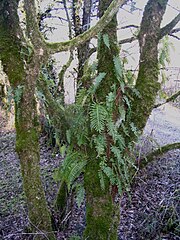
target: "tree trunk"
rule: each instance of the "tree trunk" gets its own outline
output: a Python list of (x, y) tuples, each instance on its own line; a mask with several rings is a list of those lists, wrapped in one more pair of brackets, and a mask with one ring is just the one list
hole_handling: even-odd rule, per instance
[(119, 204), (115, 204), (112, 197), (110, 192), (110, 188), (109, 179), (106, 179), (106, 185), (105, 190), (102, 190), (100, 183), (98, 172), (100, 170), (99, 163), (96, 158), (96, 155), (92, 156), (91, 153), (91, 158), (86, 168), (84, 176), (84, 181), (86, 193), (86, 227), (84, 233), (83, 239), (95, 240), (117, 240), (117, 229), (119, 225)]
[(0, 56), (4, 70), (8, 77), (11, 85), (14, 90), (15, 110), (16, 141), (16, 150), (19, 156), (23, 180), (23, 185), (28, 208), (29, 219), (34, 233), (36, 232), (35, 239), (55, 239), (54, 235), (52, 231), (50, 213), (48, 209), (42, 184), (40, 177), (40, 168), (39, 164), (40, 158), (38, 125), (39, 125), (36, 104), (35, 93), (36, 81), (39, 74), (40, 64), (37, 53), (30, 57), (32, 58), (28, 60), (23, 52), (29, 50), (22, 45), (23, 35), (19, 25), (19, 19), (17, 13), (19, 1), (2, 0), (0, 4), (0, 50), (1, 48)]
[(149, 0), (145, 8), (138, 39), (139, 39), (140, 52), (139, 71), (137, 80), (135, 88), (139, 91), (140, 97), (135, 96), (132, 106), (132, 120), (137, 128), (142, 131), (149, 117), (154, 106), (157, 94), (160, 89), (160, 84), (158, 81), (159, 70), (158, 65), (158, 45), (160, 38), (160, 26), (166, 7), (168, 0)]
[[(84, 239), (95, 240), (115, 240), (118, 238), (117, 234), (117, 230), (119, 223), (119, 204), (116, 204), (112, 195), (112, 187), (108, 178), (105, 179), (105, 190), (101, 190), (100, 181), (98, 172), (100, 171), (100, 163), (95, 150), (90, 150), (88, 155), (91, 157), (86, 167), (84, 177), (84, 181), (86, 193), (86, 228), (84, 232)], [(106, 102), (106, 97), (110, 90), (113, 84), (118, 82), (114, 69), (113, 57), (119, 55), (119, 49), (117, 43), (117, 21), (115, 16), (112, 20), (104, 29), (100, 34), (98, 46), (98, 72), (105, 72), (106, 74), (105, 78), (103, 79), (99, 88), (96, 92), (96, 102)], [(106, 0), (104, 1), (100, 1), (99, 11), (100, 13), (100, 18), (104, 12), (112, 1), (110, 0)], [(107, 35), (109, 39), (109, 49), (103, 40), (103, 35)]]

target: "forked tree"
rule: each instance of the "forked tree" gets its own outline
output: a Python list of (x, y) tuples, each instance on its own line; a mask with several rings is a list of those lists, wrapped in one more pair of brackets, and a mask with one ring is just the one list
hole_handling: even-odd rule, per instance
[[(84, 233), (84, 239), (117, 239), (117, 229), (119, 222), (119, 207), (116, 201), (116, 195), (129, 190), (134, 174), (137, 170), (136, 159), (133, 153), (134, 145), (143, 129), (154, 106), (156, 97), (160, 87), (158, 80), (159, 71), (158, 64), (158, 42), (173, 29), (180, 19), (180, 14), (164, 27), (160, 26), (169, 0), (149, 0), (145, 8), (138, 36), (140, 52), (139, 70), (135, 85), (130, 84), (126, 78), (126, 74), (119, 57), (119, 44), (117, 40), (117, 22), (116, 15), (118, 8), (128, 1), (122, 0), (99, 0), (99, 13), (100, 19), (96, 25), (83, 33), (77, 33), (75, 37), (68, 41), (57, 43), (49, 43), (44, 40), (39, 30), (35, 0), (24, 0), (24, 7), (26, 15), (26, 30), (21, 29), (18, 13), (19, 0), (1, 0), (0, 5), (0, 57), (4, 71), (7, 75), (14, 91), (15, 103), (16, 149), (20, 159), (24, 190), (26, 196), (29, 216), (33, 231), (41, 233), (36, 235), (36, 239), (56, 239), (52, 229), (50, 212), (47, 205), (40, 177), (39, 155), (39, 123), (36, 104), (35, 90), (37, 85), (41, 88), (49, 105), (47, 110), (51, 116), (55, 126), (60, 132), (62, 142), (67, 143), (67, 154), (60, 172), (61, 180), (69, 190), (80, 173), (84, 171), (84, 186), (86, 194), (86, 227)], [(79, 72), (79, 77), (84, 81), (77, 90), (76, 102), (68, 107), (61, 108), (48, 90), (41, 71), (42, 65), (45, 66), (51, 54), (63, 51), (67, 51), (77, 47), (80, 56), (82, 52), (80, 46), (84, 48), (90, 39), (98, 35), (97, 58), (97, 66), (88, 66)], [(64, 192), (59, 190), (59, 199), (63, 200)], [(179, 147), (178, 143), (172, 147)], [(83, 56), (81, 60), (85, 61)]]

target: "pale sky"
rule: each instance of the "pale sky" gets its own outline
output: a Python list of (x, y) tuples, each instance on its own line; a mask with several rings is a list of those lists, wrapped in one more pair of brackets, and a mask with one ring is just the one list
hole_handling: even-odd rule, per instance
[[(118, 19), (120, 26), (123, 26), (131, 24), (140, 25), (140, 24), (142, 17), (144, 6), (146, 5), (147, 1), (148, 0), (136, 0), (136, 7), (143, 10), (138, 10), (134, 11), (131, 13), (129, 12), (130, 8), (130, 7), (125, 6), (123, 11), (121, 8), (118, 15)], [(61, 24), (60, 20), (54, 19), (56, 20), (51, 20), (51, 25), (57, 27), (57, 31), (56, 29), (53, 33), (54, 34), (50, 33), (48, 34), (49, 40), (55, 42), (68, 40), (68, 35), (67, 26), (65, 23)], [(162, 26), (166, 25), (169, 22), (180, 12), (180, 0), (169, 0), (166, 12), (163, 19)], [(170, 41), (174, 44), (175, 52), (172, 48), (170, 52), (171, 60), (171, 65), (174, 66), (179, 66), (180, 68), (180, 41), (174, 38), (170, 37)], [(132, 36), (131, 30), (121, 30), (118, 35), (120, 39), (126, 38)], [(136, 49), (137, 44), (131, 43), (131, 44), (124, 46), (128, 49), (133, 46), (133, 51), (134, 53), (138, 52)], [(44, 0), (41, 2), (42, 8), (46, 7), (50, 1), (51, 3), (51, 0)], [(53, 12), (58, 15), (65, 18), (65, 11), (60, 10), (60, 11)], [(175, 26), (180, 28), (180, 23)], [(134, 66), (135, 63), (133, 64), (133, 60), (131, 58), (130, 60)], [(135, 54), (134, 57), (137, 62), (137, 57)], [(179, 38), (180, 37), (180, 33), (178, 33)]]
[[(148, 0), (136, 0), (136, 7), (140, 9), (132, 12), (130, 12), (130, 7), (124, 5), (124, 9), (120, 9), (118, 15), (119, 26), (122, 27), (130, 24), (139, 25), (141, 21), (144, 8)], [(47, 23), (58, 28), (52, 33), (48, 34), (49, 41), (57, 42), (62, 41), (68, 40), (68, 30), (67, 25), (63, 21), (63, 25), (57, 18), (52, 20), (47, 20)], [(139, 51), (138, 45), (138, 41), (128, 44), (124, 44), (122, 49), (128, 50), (131, 56), (128, 59), (129, 63), (128, 63), (127, 67), (131, 69), (135, 69), (138, 65)], [(180, 11), (180, 0), (169, 0), (166, 12), (163, 19), (162, 26), (163, 26), (170, 22)], [(170, 37), (170, 42), (172, 42), (174, 46), (175, 50), (171, 49), (170, 52), (171, 64), (168, 66), (180, 67), (180, 41), (174, 38)], [(69, 96), (73, 95), (74, 84), (73, 77), (67, 74), (65, 82), (66, 88), (72, 90), (67, 90), (67, 102), (73, 100), (69, 100)], [(56, 54), (57, 68), (65, 64), (68, 59), (69, 53), (65, 51), (65, 53)], [(118, 38), (123, 39), (132, 36), (132, 32), (128, 29), (129, 30), (122, 30), (118, 31)], [(66, 18), (65, 11), (60, 10), (53, 12), (60, 16)], [(52, 0), (42, 0), (41, 3), (42, 7), (47, 6), (49, 2), (52, 2)], [(76, 58), (72, 64), (73, 68), (76, 64)], [(93, 20), (92, 24), (95, 24), (97, 20)], [(180, 27), (180, 22), (176, 27), (176, 28)], [(177, 36), (180, 37), (180, 31)]]

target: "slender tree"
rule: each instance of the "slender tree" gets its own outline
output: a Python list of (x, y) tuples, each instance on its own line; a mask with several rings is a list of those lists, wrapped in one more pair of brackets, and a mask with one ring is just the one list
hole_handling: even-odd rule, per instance
[[(122, 66), (119, 56), (119, 48), (117, 40), (117, 26), (116, 15), (118, 8), (124, 4), (126, 0), (99, 0), (99, 11), (100, 19), (96, 25), (88, 30), (65, 42), (55, 43), (46, 42), (39, 31), (35, 1), (24, 0), (24, 7), (26, 15), (26, 28), (24, 32), (21, 28), (18, 13), (19, 0), (1, 0), (0, 5), (0, 58), (4, 69), (14, 90), (16, 135), (16, 149), (20, 159), (24, 190), (26, 196), (29, 216), (33, 232), (37, 232), (36, 239), (55, 239), (52, 229), (50, 215), (40, 177), (39, 162), (39, 145), (38, 140), (39, 136), (38, 129), (39, 124), (36, 105), (35, 92), (37, 78), (49, 105), (47, 109), (54, 119), (54, 123), (59, 130), (64, 141), (69, 145), (61, 172), (61, 179), (66, 183), (69, 190), (81, 172), (84, 171), (84, 185), (86, 193), (86, 228), (84, 234), (84, 239), (117, 239), (117, 228), (119, 221), (119, 211), (115, 196), (129, 190), (133, 175), (136, 170), (136, 162), (133, 153), (134, 144), (142, 131), (154, 106), (155, 98), (160, 87), (158, 80), (158, 44), (161, 38), (170, 32), (180, 20), (180, 14), (164, 27), (159, 28), (169, 0), (149, 0), (145, 8), (138, 37), (140, 48), (139, 72), (135, 87), (126, 82), (126, 73)], [(50, 55), (58, 52), (71, 50), (76, 47), (80, 49), (80, 45), (86, 44), (93, 37), (98, 35), (98, 47), (97, 68), (90, 66), (85, 73), (87, 82), (80, 88), (76, 98), (76, 103), (69, 107), (61, 108), (54, 100), (43, 80), (43, 75), (40, 71), (42, 66), (45, 65)], [(87, 56), (79, 57), (84, 62)]]

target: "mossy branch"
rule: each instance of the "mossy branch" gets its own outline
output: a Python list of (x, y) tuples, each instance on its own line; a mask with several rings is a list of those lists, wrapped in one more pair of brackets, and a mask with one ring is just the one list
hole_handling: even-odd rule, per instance
[(31, 44), (32, 42), (34, 48), (37, 49), (43, 48), (44, 45), (45, 47), (45, 41), (40, 31), (39, 32), (39, 28), (37, 20), (37, 13), (36, 9), (35, 2), (34, 0), (28, 1), (30, 0), (24, 0), (24, 6), (26, 14), (26, 29), (27, 37), (31, 40)]
[(119, 8), (120, 7), (125, 3), (126, 3), (127, 0), (114, 0), (110, 5), (104, 14), (101, 18), (97, 23), (96, 25), (91, 28), (87, 31), (70, 40), (64, 42), (52, 43), (46, 43), (47, 49), (48, 47), (49, 54), (52, 54), (63, 51), (67, 51), (71, 49), (79, 46), (79, 45), (84, 43), (90, 39), (95, 36), (100, 32), (101, 32), (104, 27), (111, 21), (113, 17), (117, 12)]
[(48, 104), (47, 103), (46, 109), (52, 120), (54, 126), (61, 134), (62, 141), (64, 140), (65, 142), (66, 138), (66, 130), (69, 128), (66, 117), (65, 116), (65, 112), (61, 107), (56, 101), (51, 94), (48, 88), (47, 83), (43, 80), (43, 76), (41, 79), (41, 76), (38, 82), (37, 81), (38, 87), (43, 93)]
[(153, 107), (155, 108), (159, 107), (169, 102), (174, 101), (175, 101), (180, 94), (180, 91), (177, 92), (168, 98), (167, 98), (165, 102), (158, 104), (157, 104)]
[(141, 169), (146, 167), (147, 165), (148, 164), (154, 160), (154, 158), (159, 156), (171, 150), (178, 149), (180, 149), (180, 142), (176, 142), (178, 143), (168, 144), (166, 145), (161, 147), (147, 155), (147, 156), (139, 161), (139, 168)]
[(170, 33), (180, 20), (180, 12), (171, 22), (162, 28), (161, 29), (159, 39), (161, 39), (166, 35)]

